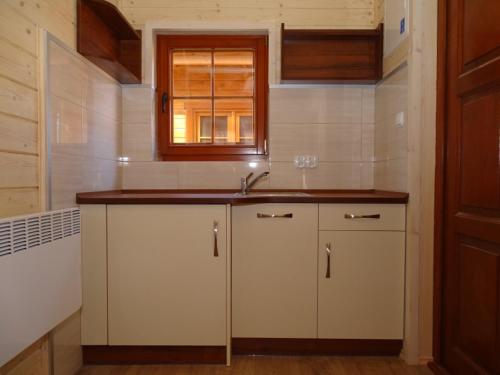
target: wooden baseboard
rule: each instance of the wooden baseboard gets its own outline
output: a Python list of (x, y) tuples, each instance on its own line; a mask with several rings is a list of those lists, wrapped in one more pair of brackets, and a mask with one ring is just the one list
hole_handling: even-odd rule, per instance
[(433, 361), (430, 361), (427, 365), (431, 370), (434, 374), (441, 375), (449, 375), (449, 372), (440, 365)]
[(291, 339), (269, 338), (232, 338), (232, 350), (233, 354), (248, 355), (254, 354), (255, 355), (358, 355), (381, 356), (398, 356), (402, 348), (403, 340), (372, 340), (350, 339)]
[(92, 365), (115, 364), (123, 365), (136, 364), (170, 364), (193, 363), (216, 364), (226, 364), (226, 346), (83, 346), (82, 348), (84, 365)]

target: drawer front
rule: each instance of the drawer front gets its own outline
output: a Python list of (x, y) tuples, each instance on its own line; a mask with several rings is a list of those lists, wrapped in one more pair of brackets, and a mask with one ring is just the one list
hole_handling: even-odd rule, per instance
[(406, 215), (405, 205), (381, 204), (319, 204), (319, 230), (380, 230), (405, 231)]

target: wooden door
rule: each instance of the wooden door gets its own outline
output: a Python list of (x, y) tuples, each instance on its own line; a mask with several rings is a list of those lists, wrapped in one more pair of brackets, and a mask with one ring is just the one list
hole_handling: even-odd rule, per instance
[[(318, 229), (318, 204), (258, 204), (256, 205), (234, 206), (232, 212), (232, 337), (245, 338), (315, 338), (317, 333), (317, 260), (316, 256)], [(269, 215), (281, 215), (281, 218), (258, 217), (258, 214)]]
[[(219, 205), (110, 205), (108, 209), (108, 302), (109, 345), (187, 345), (226, 346), (226, 206)], [(217, 244), (217, 257), (215, 253), (214, 221), (218, 221)]]
[[(321, 231), (319, 235), (318, 260), (318, 337), (329, 339), (386, 339), (403, 340), (404, 294), (405, 232), (379, 231)], [(331, 250), (328, 258), (327, 249)]]
[(500, 2), (489, 0), (450, 0), (442, 3), (442, 9), (446, 16), (446, 25), (442, 34), (446, 43), (445, 57), (441, 69), (446, 76), (444, 110), (444, 163), (442, 260), (440, 282), (442, 283), (439, 355), (437, 359), (443, 367), (452, 374), (500, 374), (500, 166), (499, 162), (500, 118)]

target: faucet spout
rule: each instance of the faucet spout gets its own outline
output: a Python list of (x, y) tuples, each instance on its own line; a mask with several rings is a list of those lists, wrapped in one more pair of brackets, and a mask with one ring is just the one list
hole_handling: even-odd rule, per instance
[(265, 171), (256, 177), (251, 181), (248, 180), (253, 176), (253, 172), (250, 173), (246, 178), (244, 177), (241, 178), (241, 192), (239, 192), (243, 195), (246, 195), (253, 186), (261, 179), (265, 177), (269, 176), (270, 172), (269, 171)]

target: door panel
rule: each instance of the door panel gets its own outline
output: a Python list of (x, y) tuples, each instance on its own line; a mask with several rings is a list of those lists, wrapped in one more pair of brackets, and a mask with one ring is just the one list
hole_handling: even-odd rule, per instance
[(489, 284), (489, 280), (500, 280), (500, 255), (496, 249), (487, 243), (480, 243), (475, 240), (467, 238), (459, 241), (459, 277), (458, 298), (459, 302), (458, 317), (459, 327), (457, 340), (460, 351), (470, 358), (475, 358), (487, 368), (495, 368), (495, 358), (499, 348), (496, 342), (497, 332), (497, 321), (500, 311), (497, 302), (500, 291), (498, 283)]
[(468, 64), (483, 57), (483, 59), (488, 57), (487, 54), (497, 49), (500, 44), (500, 22), (497, 21), (500, 19), (500, 8), (496, 1), (488, 0), (464, 0), (463, 9), (463, 48), (464, 64)]
[[(318, 251), (318, 337), (336, 339), (403, 339), (404, 293), (405, 232), (349, 231), (321, 231)], [(327, 277), (328, 261), (326, 245), (330, 243), (330, 277)]]
[(444, 113), (445, 121), (444, 199), (441, 280), (442, 285), (441, 304), (440, 361), (442, 366), (452, 374), (500, 374), (500, 157), (500, 113), (499, 108), (500, 88), (500, 5), (499, 1), (479, 0), (466, 0), (448, 1), (442, 0), (446, 5), (446, 43), (445, 72), (446, 76)]
[(461, 157), (462, 172), (461, 181), (461, 202), (463, 206), (470, 206), (484, 208), (499, 208), (500, 198), (500, 178), (498, 165), (499, 153), (499, 126), (500, 122), (499, 99), (500, 95), (496, 92), (490, 92), (484, 95), (465, 101), (463, 108), (463, 113), (461, 146), (462, 150)]
[[(226, 207), (217, 205), (109, 205), (108, 210), (108, 295), (109, 345), (226, 345)], [(214, 221), (218, 221), (218, 257), (214, 256)]]

